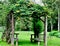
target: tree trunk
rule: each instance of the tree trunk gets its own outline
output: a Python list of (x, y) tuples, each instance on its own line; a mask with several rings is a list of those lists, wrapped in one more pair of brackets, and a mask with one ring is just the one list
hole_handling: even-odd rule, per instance
[(58, 7), (58, 32), (60, 32), (60, 9)]
[[(13, 11), (10, 11), (10, 13), (8, 14), (6, 19), (7, 21), (6, 21), (6, 31), (5, 31), (5, 34), (6, 34), (6, 42), (11, 43), (11, 31), (13, 36), (14, 35), (13, 31), (14, 32), (14, 20), (12, 15), (13, 15)], [(14, 41), (13, 39), (12, 41)], [(13, 38), (14, 39), (14, 38)]]
[(47, 15), (44, 20), (45, 20), (44, 27), (44, 46), (47, 46)]
[(12, 14), (12, 21), (11, 25), (12, 23), (12, 27), (11, 38), (11, 45), (14, 46), (14, 16)]
[[(35, 22), (33, 23), (34, 25), (33, 27), (34, 28), (34, 38), (36, 38), (36, 35), (38, 35), (36, 34), (36, 26), (35, 25), (36, 23)], [(34, 42), (37, 42), (35, 39)], [(34, 20), (35, 21), (35, 20)]]
[(51, 32), (53, 30), (53, 26), (52, 19), (51, 17)]
[[(33, 28), (34, 32), (34, 38), (39, 38), (39, 32), (37, 31), (36, 24), (38, 21), (38, 19), (37, 18), (33, 18), (33, 22), (34, 26), (33, 25), (34, 30)], [(35, 39), (34, 42), (37, 42)]]
[(6, 29), (6, 42), (11, 43), (10, 35), (11, 29), (11, 15), (8, 15), (7, 18)]

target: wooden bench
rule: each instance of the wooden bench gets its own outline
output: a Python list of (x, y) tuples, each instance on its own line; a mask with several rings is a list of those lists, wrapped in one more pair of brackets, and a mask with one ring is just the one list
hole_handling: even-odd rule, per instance
[(38, 43), (39, 42), (43, 41), (43, 37), (41, 37), (41, 33), (39, 37), (40, 38), (34, 38), (34, 34), (31, 34), (31, 38), (30, 39), (32, 43), (35, 39)]
[[(19, 33), (14, 33), (14, 40), (16, 40), (16, 46), (18, 46), (18, 37)], [(2, 38), (2, 42), (5, 36), (5, 32), (3, 33), (4, 35), (0, 38)], [(11, 38), (12, 33), (11, 35), (10, 33), (10, 38)], [(12, 39), (10, 39), (10, 40), (11, 40)]]
[(30, 39), (32, 43), (35, 39), (38, 43), (38, 46), (40, 46), (40, 42), (44, 41), (43, 40), (43, 37), (40, 36), (44, 34), (40, 34), (39, 36), (41, 37), (37, 38), (34, 38), (34, 36), (33, 38), (34, 34), (31, 34), (31, 38)]

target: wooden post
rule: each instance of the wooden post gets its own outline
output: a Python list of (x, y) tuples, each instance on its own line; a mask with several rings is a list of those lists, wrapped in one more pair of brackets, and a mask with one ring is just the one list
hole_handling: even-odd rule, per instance
[(47, 46), (47, 16), (45, 16), (45, 18), (44, 29), (45, 30), (44, 33), (44, 46)]
[(14, 46), (14, 17), (12, 13), (11, 12), (12, 16), (12, 22), (11, 20), (12, 27), (11, 38), (11, 45)]
[(32, 41), (32, 33), (31, 35), (31, 43)]

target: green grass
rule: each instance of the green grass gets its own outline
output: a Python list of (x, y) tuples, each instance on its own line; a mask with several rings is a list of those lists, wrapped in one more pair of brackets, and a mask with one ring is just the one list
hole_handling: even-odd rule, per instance
[[(19, 46), (38, 46), (37, 43), (31, 43), (30, 40), (30, 34), (33, 34), (33, 32), (29, 31), (30, 32), (26, 31), (19, 31), (21, 32), (17, 32), (19, 33), (18, 38), (18, 42)], [(60, 46), (60, 38), (54, 37), (52, 37), (48, 39), (48, 46)], [(1, 40), (1, 37), (2, 33), (0, 31), (0, 46), (11, 46), (11, 45), (6, 43), (6, 42)], [(40, 46), (44, 46), (43, 43), (43, 41)]]
[(52, 38), (48, 39), (48, 46), (60, 46), (60, 42), (59, 44), (60, 41), (60, 38), (54, 37), (50, 37)]

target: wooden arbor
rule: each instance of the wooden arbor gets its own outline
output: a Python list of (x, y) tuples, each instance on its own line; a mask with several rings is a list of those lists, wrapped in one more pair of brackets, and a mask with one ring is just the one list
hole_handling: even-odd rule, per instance
[[(43, 20), (40, 18), (41, 16), (45, 16), (46, 17), (45, 14), (47, 14), (46, 11), (44, 10), (44, 8), (40, 7), (39, 5), (36, 5), (36, 6), (32, 4), (31, 4), (28, 6), (26, 2), (26, 7), (24, 7), (24, 5), (25, 3), (23, 3), (23, 6), (19, 7), (20, 11), (18, 11), (22, 15), (21, 12), (24, 12), (23, 15), (26, 15), (27, 16), (27, 15), (32, 15), (30, 17), (33, 17), (34, 18), (34, 21), (36, 21), (36, 23), (39, 17), (39, 20)], [(13, 10), (10, 11), (9, 14), (7, 15), (7, 24), (6, 24), (6, 41), (9, 43), (11, 42), (12, 43), (12, 46), (14, 46), (14, 13), (13, 13)], [(45, 17), (45, 18), (44, 24), (45, 22), (47, 22)], [(10, 38), (10, 34), (12, 34), (12, 37)], [(22, 4), (19, 4), (19, 6), (22, 5)], [(29, 11), (26, 11), (26, 9)], [(36, 33), (34, 32), (36, 36)], [(35, 23), (35, 22), (32, 22)], [(36, 31), (36, 30), (33, 30)], [(37, 7), (39, 7), (37, 8)], [(29, 12), (27, 13), (27, 12)], [(29, 3), (28, 3), (29, 4)], [(17, 7), (16, 7), (17, 8)], [(24, 7), (24, 8), (23, 8)], [(37, 10), (36, 10), (37, 9)], [(46, 24), (45, 25), (46, 25)], [(35, 26), (36, 27), (36, 26)], [(38, 33), (37, 33), (38, 34)], [(12, 41), (12, 42), (11, 41)]]
[[(6, 40), (9, 43), (11, 42), (11, 45), (14, 46), (14, 22), (16, 21), (14, 20), (14, 13), (13, 13), (13, 10), (10, 11), (6, 18), (7, 21), (6, 21), (6, 31), (5, 31), (5, 34), (6, 34)], [(47, 33), (46, 32), (47, 32), (47, 17), (45, 17), (45, 19), (44, 19), (45, 21), (44, 21), (45, 28), (44, 29), (46, 30), (44, 31), (44, 42), (45, 42), (45, 46), (47, 46), (47, 42), (46, 41), (47, 41)], [(11, 34), (11, 35), (10, 34)], [(11, 36), (11, 37), (10, 37)]]

